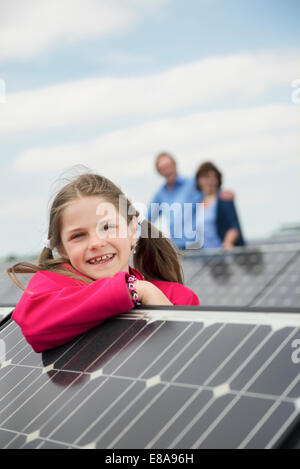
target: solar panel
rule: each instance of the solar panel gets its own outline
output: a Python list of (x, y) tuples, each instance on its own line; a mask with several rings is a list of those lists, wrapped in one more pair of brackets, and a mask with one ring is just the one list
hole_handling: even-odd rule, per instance
[(187, 272), (186, 285), (198, 295), (201, 306), (212, 306), (216, 307), (223, 306), (253, 306), (300, 307), (299, 278), (299, 257), (300, 245), (272, 245), (243, 249), (237, 249), (229, 253), (217, 251), (207, 252), (189, 252), (182, 262), (184, 272)]
[(277, 307), (278, 305), (282, 305), (288, 307), (300, 306), (300, 254), (298, 253), (293, 259), (291, 263), (275, 278), (271, 285), (268, 286), (256, 300), (253, 304), (253, 306), (258, 306)]
[(0, 343), (4, 344), (0, 358), (0, 448), (152, 448), (261, 448), (278, 447), (299, 422), (300, 408), (300, 373), (295, 346), (300, 338), (300, 322), (298, 314), (218, 311), (205, 311), (195, 308), (166, 307), (136, 310), (112, 319), (65, 345), (37, 355), (25, 341), (17, 325), (10, 320), (0, 332)]
[(211, 260), (213, 256), (205, 255), (193, 254), (195, 255), (186, 256), (182, 259), (181, 263), (183, 270), (185, 282), (186, 284), (190, 284), (191, 281), (197, 274), (198, 276), (203, 267), (205, 267)]

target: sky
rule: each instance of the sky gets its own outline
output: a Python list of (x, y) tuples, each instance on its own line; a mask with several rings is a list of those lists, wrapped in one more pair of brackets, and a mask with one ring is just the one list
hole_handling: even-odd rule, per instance
[(167, 151), (175, 157), (180, 174), (192, 177), (202, 162), (210, 159), (223, 173), (224, 187), (233, 191), (238, 212), (246, 239), (268, 237), (282, 225), (300, 222), (300, 55), (299, 0), (25, 0), (0, 0), (0, 214), (1, 230), (0, 259), (11, 254), (26, 256), (40, 252), (47, 233), (49, 202), (66, 177), (88, 168), (114, 180), (135, 204), (147, 204), (163, 182), (154, 169), (154, 159), (158, 152)]

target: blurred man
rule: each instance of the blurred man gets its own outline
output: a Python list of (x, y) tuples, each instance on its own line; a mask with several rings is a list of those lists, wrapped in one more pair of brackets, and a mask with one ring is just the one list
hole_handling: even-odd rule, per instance
[(172, 155), (166, 152), (162, 152), (156, 157), (155, 164), (156, 169), (161, 176), (165, 179), (165, 183), (157, 192), (154, 196), (150, 204), (148, 212), (148, 218), (151, 222), (155, 223), (159, 217), (163, 217), (162, 225), (168, 225), (166, 229), (161, 229), (169, 236), (179, 249), (185, 249), (187, 244), (192, 241), (195, 235), (191, 234), (192, 238), (186, 236), (185, 223), (184, 204), (191, 203), (195, 201), (200, 194), (196, 187), (195, 178), (187, 178), (180, 176), (177, 172), (176, 162)]

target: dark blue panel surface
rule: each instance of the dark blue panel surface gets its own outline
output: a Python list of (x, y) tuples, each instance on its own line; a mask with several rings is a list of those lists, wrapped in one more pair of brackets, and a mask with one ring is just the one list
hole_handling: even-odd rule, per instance
[(24, 340), (17, 325), (11, 321), (0, 332), (0, 339), (5, 345), (5, 354), (0, 361), (0, 448), (202, 448), (275, 447), (282, 438), (292, 430), (299, 418), (299, 367), (291, 361), (292, 341), (300, 339), (300, 333), (296, 316), (282, 314), (279, 319), (268, 316), (260, 318), (254, 314), (250, 315), (206, 312), (170, 311), (173, 316), (169, 321), (166, 309), (157, 315), (150, 311), (111, 319), (61, 347), (37, 355)]

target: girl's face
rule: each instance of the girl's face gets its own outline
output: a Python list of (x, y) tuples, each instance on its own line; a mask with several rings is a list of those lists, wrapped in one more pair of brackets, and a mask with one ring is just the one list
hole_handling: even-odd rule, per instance
[(128, 227), (127, 222), (124, 217), (119, 214), (114, 205), (104, 199), (97, 196), (87, 196), (75, 200), (68, 205), (64, 210), (62, 216), (62, 223), (61, 236), (63, 247), (63, 251), (59, 253), (70, 261), (71, 265), (77, 270), (86, 276), (95, 280), (107, 277), (112, 277), (117, 273), (123, 271), (128, 271), (128, 266), (131, 250), (135, 243), (137, 238), (137, 224), (135, 216)]

